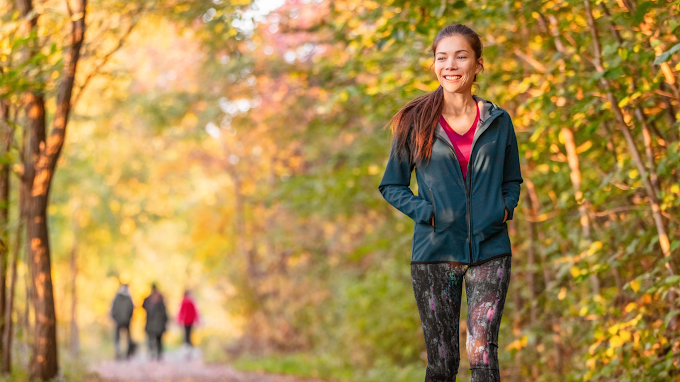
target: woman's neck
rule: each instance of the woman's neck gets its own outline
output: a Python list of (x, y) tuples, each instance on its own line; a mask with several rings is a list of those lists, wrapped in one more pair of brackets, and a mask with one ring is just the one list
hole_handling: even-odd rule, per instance
[(442, 113), (455, 118), (455, 117), (468, 114), (475, 108), (475, 101), (470, 91), (463, 93), (449, 93), (445, 91), (444, 94), (444, 104), (442, 109)]

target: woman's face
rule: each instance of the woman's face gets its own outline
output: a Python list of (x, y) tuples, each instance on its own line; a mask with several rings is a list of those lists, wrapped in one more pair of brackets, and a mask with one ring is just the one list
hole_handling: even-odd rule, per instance
[(459, 35), (454, 35), (442, 39), (436, 47), (434, 60), (434, 66), (438, 81), (445, 91), (452, 93), (466, 93), (470, 91), (472, 87), (474, 76), (482, 70), (483, 59), (475, 60), (475, 54), (471, 46), (463, 36)]

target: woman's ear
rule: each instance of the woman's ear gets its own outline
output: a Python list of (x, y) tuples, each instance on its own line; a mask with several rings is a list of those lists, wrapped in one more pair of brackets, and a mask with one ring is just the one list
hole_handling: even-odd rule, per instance
[(475, 73), (476, 74), (478, 74), (483, 71), (484, 67), (483, 66), (483, 61), (484, 63), (483, 57), (480, 57), (477, 61), (477, 67)]

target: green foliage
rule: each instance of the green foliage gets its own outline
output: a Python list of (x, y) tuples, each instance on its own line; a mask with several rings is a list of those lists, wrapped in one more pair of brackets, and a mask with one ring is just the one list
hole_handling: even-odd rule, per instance
[(658, 65), (665, 62), (669, 61), (674, 53), (680, 50), (680, 44), (677, 44), (667, 51), (656, 57), (653, 63), (654, 65)]

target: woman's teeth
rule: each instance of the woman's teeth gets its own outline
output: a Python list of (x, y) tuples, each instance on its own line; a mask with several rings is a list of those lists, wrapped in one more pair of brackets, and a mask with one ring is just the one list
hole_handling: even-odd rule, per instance
[(462, 76), (458, 75), (445, 75), (444, 78), (445, 80), (453, 82), (456, 81), (460, 80)]

